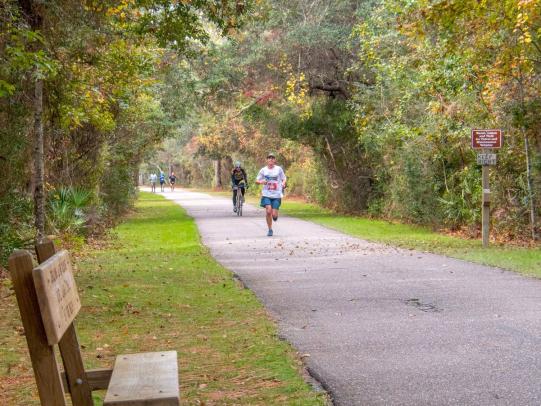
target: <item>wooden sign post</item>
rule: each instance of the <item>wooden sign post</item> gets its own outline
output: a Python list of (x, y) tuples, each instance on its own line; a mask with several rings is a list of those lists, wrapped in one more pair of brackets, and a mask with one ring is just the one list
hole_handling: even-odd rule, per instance
[(490, 213), (491, 193), (489, 179), (489, 166), (496, 165), (496, 153), (491, 153), (491, 149), (498, 149), (502, 147), (503, 140), (502, 135), (502, 131), (498, 129), (486, 130), (472, 129), (471, 136), (472, 148), (477, 149), (481, 149), (483, 152), (477, 155), (477, 163), (482, 166), (482, 237), (483, 247), (488, 247), (489, 243), (490, 217)]
[(489, 179), (489, 165), (483, 165), (482, 168), (482, 239), (483, 247), (488, 247), (489, 243), (490, 217), (490, 209), (491, 195)]

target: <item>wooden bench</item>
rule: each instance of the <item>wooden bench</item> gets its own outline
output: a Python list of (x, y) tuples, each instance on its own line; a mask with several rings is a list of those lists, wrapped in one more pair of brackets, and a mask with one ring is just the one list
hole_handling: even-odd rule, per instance
[[(74, 320), (81, 307), (80, 300), (73, 276), (70, 258), (67, 251), (57, 251), (51, 241), (45, 240), (35, 245), (40, 266), (35, 267), (30, 252), (23, 250), (17, 250), (9, 257), (9, 268), (19, 308), (42, 406), (66, 406), (65, 393), (70, 393), (73, 406), (93, 406), (91, 391), (107, 389), (104, 405), (109, 406), (146, 406), (179, 406), (179, 392), (177, 358), (177, 353), (173, 351), (121, 355), (117, 356), (113, 369), (103, 369), (85, 370), (74, 324)], [(65, 372), (61, 371), (55, 357), (55, 345), (58, 345)]]

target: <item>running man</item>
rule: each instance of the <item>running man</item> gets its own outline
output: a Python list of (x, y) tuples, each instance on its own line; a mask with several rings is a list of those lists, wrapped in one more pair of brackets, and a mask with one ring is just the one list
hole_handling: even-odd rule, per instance
[(237, 192), (236, 188), (240, 187), (243, 198), (244, 200), (245, 191), (248, 187), (248, 183), (246, 171), (242, 167), (240, 162), (236, 160), (235, 166), (231, 174), (231, 184), (233, 191), (233, 211), (235, 212), (237, 211), (236, 204), (236, 200)]
[(159, 179), (161, 188), (161, 192), (164, 192), (165, 179), (165, 175), (163, 171), (160, 171)]
[(171, 175), (169, 176), (169, 180), (171, 188), (171, 192), (175, 192), (174, 191), (176, 180), (177, 179), (174, 172), (171, 172)]
[(156, 173), (152, 173), (150, 176), (150, 181), (152, 193), (155, 193), (156, 191), (157, 176)]
[(268, 227), (268, 231), (267, 236), (273, 236), (272, 221), (277, 221), (279, 208), (281, 204), (281, 199), (283, 196), (283, 190), (286, 185), (286, 177), (282, 168), (276, 165), (276, 155), (273, 153), (268, 153), (267, 158), (267, 166), (263, 167), (259, 172), (256, 181), (256, 183), (264, 185), (260, 205), (266, 209), (266, 220)]

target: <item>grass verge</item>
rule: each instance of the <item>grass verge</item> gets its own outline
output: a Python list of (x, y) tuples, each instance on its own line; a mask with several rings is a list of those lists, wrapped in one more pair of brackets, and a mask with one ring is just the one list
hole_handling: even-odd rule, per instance
[(435, 232), (425, 227), (416, 226), (371, 219), (355, 216), (341, 215), (313, 204), (285, 199), (281, 211), (288, 215), (317, 223), (348, 234), (368, 240), (405, 248), (425, 251), (498, 267), (522, 273), (530, 276), (541, 277), (541, 247), (529, 248), (495, 245), (485, 249), (480, 241), (463, 239)]
[[(84, 306), (76, 322), (87, 368), (111, 366), (116, 354), (160, 350), (176, 350), (179, 354), (182, 405), (221, 405), (225, 404), (266, 405), (323, 405), (327, 403), (325, 394), (313, 391), (303, 378), (302, 365), (292, 347), (278, 338), (276, 328), (252, 292), (239, 286), (230, 273), (216, 263), (201, 244), (195, 224), (180, 207), (156, 195), (142, 192), (135, 214), (114, 230), (116, 236), (106, 248), (88, 248), (82, 257), (77, 260), (78, 270), (76, 278)], [(31, 367), (14, 296), (9, 294), (9, 281), (5, 280), (1, 290), (0, 313), (0, 389), (2, 393), (2, 405), (39, 405)], [(101, 404), (99, 393), (95, 404)]]

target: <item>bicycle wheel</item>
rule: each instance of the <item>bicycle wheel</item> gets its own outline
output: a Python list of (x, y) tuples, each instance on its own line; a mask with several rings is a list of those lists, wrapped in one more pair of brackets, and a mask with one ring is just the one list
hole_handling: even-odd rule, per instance
[(236, 201), (237, 213), (238, 216), (242, 216), (242, 193), (241, 188), (238, 188), (237, 191)]

